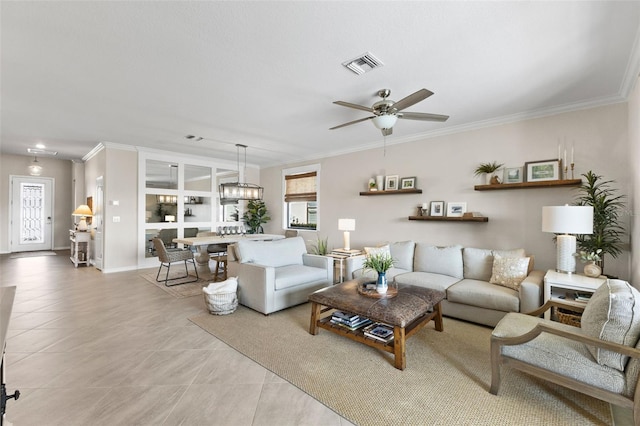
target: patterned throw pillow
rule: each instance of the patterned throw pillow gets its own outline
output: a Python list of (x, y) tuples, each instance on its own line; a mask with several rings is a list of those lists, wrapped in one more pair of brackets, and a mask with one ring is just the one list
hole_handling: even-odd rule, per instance
[[(610, 279), (595, 291), (586, 306), (581, 319), (581, 327), (586, 335), (603, 340), (620, 344), (631, 347), (635, 346), (640, 336), (640, 292), (623, 280)], [(599, 364), (604, 365), (623, 371), (625, 367), (628, 357), (615, 352), (599, 349), (592, 346), (586, 346)]]
[(518, 290), (522, 281), (527, 277), (528, 272), (529, 258), (527, 257), (503, 257), (495, 254), (492, 271), (492, 275), (490, 279), (490, 283), (499, 285), (510, 288), (514, 290)]
[(389, 244), (385, 244), (385, 245), (374, 247), (364, 247), (365, 254), (368, 256), (374, 254), (383, 254), (387, 256), (387, 257), (391, 257)]

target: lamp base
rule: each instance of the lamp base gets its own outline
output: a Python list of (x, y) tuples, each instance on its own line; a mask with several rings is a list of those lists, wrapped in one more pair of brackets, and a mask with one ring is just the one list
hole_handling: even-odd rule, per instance
[(82, 231), (87, 231), (87, 225), (86, 218), (82, 216), (77, 226), (77, 230)]
[(576, 237), (573, 235), (568, 235), (557, 235), (557, 264), (556, 271), (563, 273), (570, 274), (576, 272), (576, 261), (574, 255), (576, 252)]
[(348, 251), (349, 249), (350, 251), (350, 235), (349, 231), (344, 231), (343, 235), (344, 243), (344, 250)]

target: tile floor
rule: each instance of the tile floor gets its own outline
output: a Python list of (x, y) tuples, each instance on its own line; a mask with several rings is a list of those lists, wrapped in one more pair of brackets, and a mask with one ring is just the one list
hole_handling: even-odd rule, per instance
[(8, 393), (18, 388), (22, 394), (19, 401), (8, 401), (6, 419), (16, 426), (44, 425), (352, 425), (348, 421), (295, 387), (234, 350), (188, 321), (188, 317), (207, 311), (201, 297), (177, 299), (139, 277), (142, 271), (105, 274), (91, 267), (74, 268), (68, 257), (68, 251), (59, 251), (57, 256), (9, 259), (9, 255), (0, 255), (0, 286), (17, 286), (6, 351), (6, 379)]

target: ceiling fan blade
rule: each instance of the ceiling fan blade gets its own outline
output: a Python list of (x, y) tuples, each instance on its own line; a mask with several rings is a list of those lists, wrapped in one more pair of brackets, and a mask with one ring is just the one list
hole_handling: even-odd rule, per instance
[(339, 105), (347, 107), (361, 110), (369, 112), (373, 112), (373, 109), (370, 107), (368, 107), (360, 105), (342, 101), (335, 101), (332, 103)]
[(391, 108), (400, 111), (417, 103), (427, 98), (433, 94), (433, 92), (423, 88), (393, 104)]
[(333, 127), (328, 130), (332, 130), (340, 128), (354, 124), (368, 120), (369, 120), (375, 117), (376, 116), (372, 116), (368, 117), (352, 121)]
[(399, 118), (406, 119), (414, 120), (429, 121), (437, 121), (444, 122), (450, 117), (446, 115), (431, 114), (427, 113), (405, 112), (397, 114)]
[(388, 128), (386, 129), (381, 129), (383, 136), (388, 136), (392, 134), (393, 130), (393, 128)]

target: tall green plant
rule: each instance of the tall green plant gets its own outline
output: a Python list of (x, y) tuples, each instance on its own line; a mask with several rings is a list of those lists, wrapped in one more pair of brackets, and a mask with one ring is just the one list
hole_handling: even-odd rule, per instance
[(319, 237), (318, 237), (316, 242), (312, 244), (312, 254), (321, 255), (327, 255), (328, 253), (328, 237), (323, 239)]
[(250, 200), (247, 205), (247, 209), (242, 218), (249, 230), (249, 233), (254, 234), (263, 233), (262, 224), (267, 223), (271, 219), (268, 215), (267, 209), (263, 200)]
[(587, 235), (577, 235), (577, 242), (579, 250), (589, 253), (595, 253), (600, 249), (602, 253), (601, 267), (604, 271), (604, 255), (608, 254), (615, 258), (622, 253), (621, 240), (626, 230), (620, 222), (625, 203), (623, 201), (625, 195), (617, 195), (617, 190), (611, 187), (612, 180), (605, 181), (601, 176), (590, 171), (582, 175), (587, 180), (579, 188), (580, 193), (574, 204), (580, 206), (592, 206), (594, 215), (593, 222), (593, 234)]

